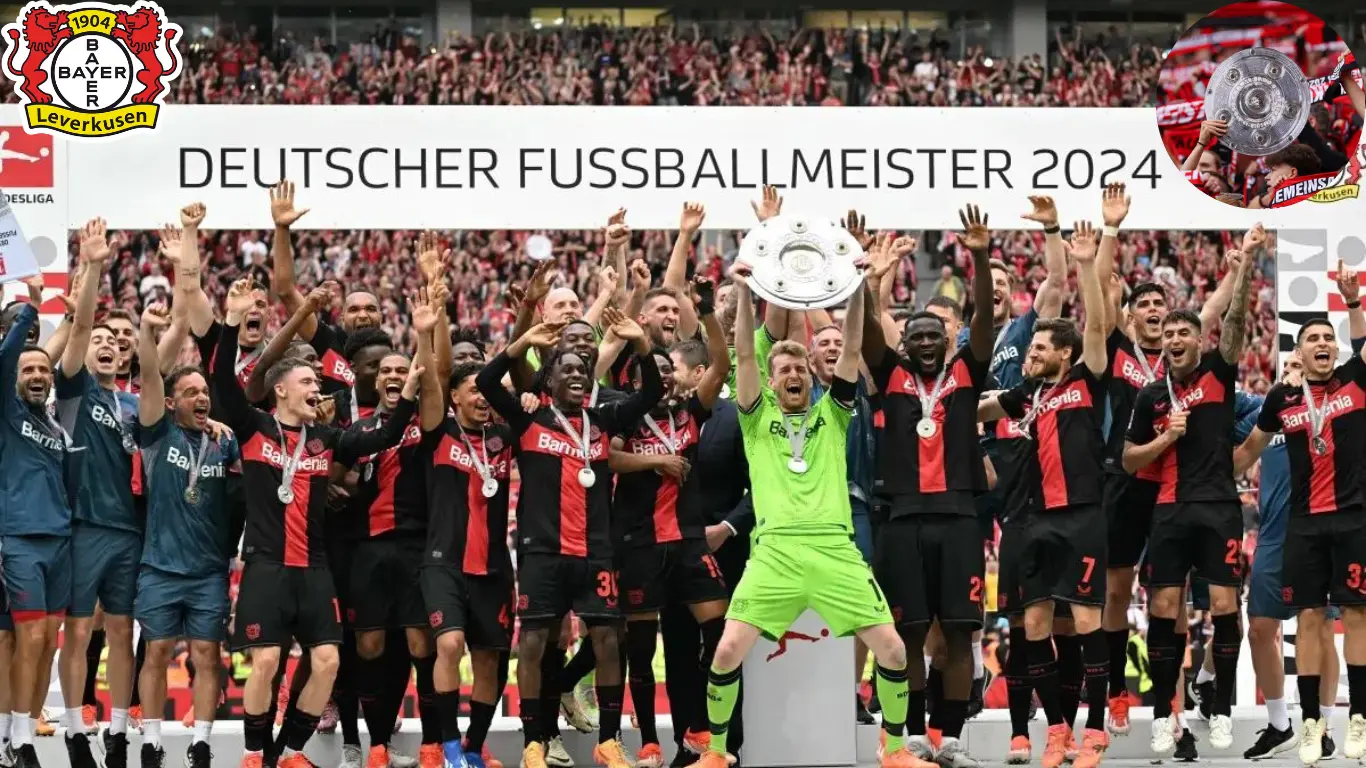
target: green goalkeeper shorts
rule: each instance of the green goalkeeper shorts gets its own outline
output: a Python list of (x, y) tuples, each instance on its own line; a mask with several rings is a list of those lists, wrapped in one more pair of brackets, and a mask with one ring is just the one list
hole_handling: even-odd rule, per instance
[(845, 636), (867, 627), (892, 623), (892, 617), (886, 600), (871, 571), (853, 541), (847, 537), (787, 535), (762, 536), (755, 546), (730, 602), (727, 619), (740, 621), (755, 627), (771, 640), (779, 639), (807, 608), (817, 613), (837, 636)]

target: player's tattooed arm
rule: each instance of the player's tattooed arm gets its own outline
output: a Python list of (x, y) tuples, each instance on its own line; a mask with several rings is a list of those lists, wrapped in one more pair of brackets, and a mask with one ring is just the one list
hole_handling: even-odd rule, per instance
[[(974, 306), (978, 308), (970, 321), (969, 340), (970, 350), (974, 358), (979, 361), (991, 360), (994, 341), (992, 324), (994, 315), (989, 309), (993, 304), (993, 281), (988, 252), (990, 240), (989, 217), (973, 204), (958, 212), (964, 228), (962, 241), (972, 254), (974, 269), (972, 289)], [(1042, 202), (1035, 202), (1036, 215), (1045, 217), (1033, 219), (1045, 222), (1046, 226), (1056, 226), (1056, 213), (1050, 198), (1031, 198), (1037, 201), (1047, 201), (1047, 208), (1040, 209)], [(1049, 235), (1049, 248), (1053, 248), (1052, 241), (1055, 236), (1059, 242), (1058, 249), (1064, 248), (1059, 235)], [(1048, 279), (1052, 279), (1053, 265), (1050, 258)], [(1053, 212), (1049, 220), (1040, 210)], [(1046, 288), (1046, 284), (1039, 289), (1041, 296)], [(1040, 311), (1040, 316), (1047, 316)]]
[(1240, 259), (1244, 258), (1241, 252), (1235, 249), (1228, 251), (1225, 255), (1226, 273), (1214, 291), (1210, 294), (1199, 312), (1202, 330), (1206, 333), (1210, 331), (1229, 308), (1237, 278), (1237, 270), (1234, 266)]
[[(208, 333), (214, 322), (214, 310), (203, 288), (201, 258), (199, 250), (199, 228), (207, 214), (203, 203), (193, 202), (180, 210), (181, 227), (178, 254), (176, 261), (177, 276), (174, 303), (185, 302), (190, 324), (190, 330), (193, 335), (201, 338)], [(173, 227), (169, 225), (162, 231), (169, 234)]]
[[(1251, 263), (1263, 253), (1267, 236), (1262, 224), (1258, 223), (1245, 235), (1241, 252), (1231, 252), (1232, 267), (1236, 270), (1235, 287), (1220, 339), (1220, 354), (1229, 365), (1236, 365), (1243, 350), (1246, 333), (1246, 313), (1248, 309), (1251, 279), (1253, 270)], [(1240, 257), (1235, 259), (1235, 253)]]
[[(737, 303), (734, 340), (736, 360), (736, 405), (740, 410), (748, 412), (754, 407), (761, 395), (762, 380), (755, 350), (753, 298), (747, 280), (752, 270), (749, 265), (737, 260), (730, 269)], [(774, 305), (770, 304), (768, 309), (773, 310)]]
[[(168, 328), (172, 322), (164, 305), (151, 305), (143, 313), (139, 330), (138, 357), (144, 371), (160, 370), (160, 354), (156, 338), (156, 329), (161, 328)], [(149, 427), (156, 425), (162, 418), (165, 412), (164, 380), (161, 375), (142, 376), (139, 400), (139, 419), (142, 426)]]
[(93, 328), (95, 308), (100, 282), (110, 253), (104, 220), (96, 218), (86, 223), (81, 233), (80, 256), (84, 274), (80, 284), (70, 338), (61, 357), (62, 375), (69, 379), (74, 377), (83, 370)]

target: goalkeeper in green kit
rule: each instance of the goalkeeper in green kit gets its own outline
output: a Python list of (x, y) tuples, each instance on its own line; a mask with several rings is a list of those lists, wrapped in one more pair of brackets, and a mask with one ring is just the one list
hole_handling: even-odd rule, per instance
[(911, 755), (903, 744), (907, 702), (906, 649), (894, 626), (888, 603), (854, 542), (846, 472), (846, 435), (853, 413), (868, 288), (862, 285), (849, 301), (844, 326), (844, 343), (829, 390), (814, 404), (810, 402), (812, 375), (806, 348), (792, 341), (776, 342), (768, 356), (769, 379), (765, 387), (755, 355), (753, 298), (746, 281), (751, 267), (739, 261), (731, 269), (738, 301), (735, 329), (736, 399), (750, 475), (756, 521), (751, 557), (731, 600), (725, 627), (710, 670), (707, 691), (711, 741), (699, 768), (726, 768), (726, 734), (736, 701), (740, 664), (761, 635), (776, 641), (807, 608), (816, 612), (837, 636), (857, 635), (875, 655), (877, 692), (882, 704), (886, 742), (880, 764), (888, 768), (924, 768), (930, 764)]

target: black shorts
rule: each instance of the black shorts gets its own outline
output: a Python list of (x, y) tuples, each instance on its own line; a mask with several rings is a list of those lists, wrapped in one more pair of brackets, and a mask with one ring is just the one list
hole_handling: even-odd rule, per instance
[(1247, 570), (1242, 549), (1243, 528), (1242, 511), (1238, 501), (1223, 502), (1184, 502), (1160, 504), (1154, 508), (1153, 523), (1146, 560), (1145, 584), (1153, 588), (1184, 587), (1191, 572), (1213, 585), (1226, 586), (1239, 586)]
[(1288, 520), (1284, 548), (1282, 582), (1282, 599), (1287, 607), (1295, 609), (1320, 608), (1328, 605), (1355, 606), (1366, 605), (1366, 510), (1358, 507), (1332, 513), (1292, 517)]
[(1025, 544), (1026, 526), (1027, 515), (1016, 515), (1001, 524), (1001, 536), (998, 551), (997, 611), (1010, 617), (1024, 613), (1023, 586), (1020, 580), (1020, 563)]
[(1105, 603), (1106, 585), (1106, 522), (1104, 510), (1099, 505), (1081, 505), (1032, 513), (1019, 560), (1018, 573), (1023, 606), (1047, 600), (1101, 607)]
[(881, 526), (875, 548), (874, 574), (892, 609), (893, 618), (898, 625), (925, 623), (935, 620), (980, 626), (983, 618), (984, 548), (975, 516), (923, 514), (898, 517)]
[(240, 583), (233, 639), (233, 649), (286, 646), (294, 639), (304, 648), (342, 643), (341, 609), (336, 597), (330, 568), (324, 567), (288, 567), (276, 563), (253, 561), (245, 565)]
[(347, 613), (351, 626), (358, 631), (422, 627), (428, 626), (428, 619), (419, 582), (419, 574), (425, 552), (425, 540), (413, 537), (391, 537), (359, 541), (352, 556), (350, 583), (350, 602)]
[(1160, 487), (1158, 483), (1139, 479), (1129, 475), (1110, 472), (1106, 475), (1103, 493), (1103, 501), (1108, 527), (1108, 560), (1110, 568), (1132, 568), (1138, 565), (1149, 539), (1158, 494)]
[(622, 550), (619, 590), (625, 599), (623, 613), (654, 613), (671, 604), (690, 605), (728, 599), (729, 593), (718, 564), (702, 539), (684, 539), (678, 541), (630, 548)]
[(428, 616), (428, 625), (435, 636), (457, 630), (464, 631), (466, 646), (478, 649), (505, 650), (511, 647), (514, 610), (516, 596), (512, 575), (466, 575), (456, 568), (442, 565), (427, 565), (422, 567), (420, 576), (421, 590)]
[(328, 537), (325, 543), (329, 567), (333, 576), (335, 592), (342, 610), (344, 625), (350, 627), (352, 610), (351, 593), (351, 572), (354, 553), (357, 544), (355, 540), (336, 535)]
[(590, 625), (610, 623), (621, 619), (618, 598), (617, 575), (610, 560), (581, 558), (550, 553), (527, 553), (522, 555), (518, 575), (518, 615), (523, 625), (551, 625), (571, 611)]

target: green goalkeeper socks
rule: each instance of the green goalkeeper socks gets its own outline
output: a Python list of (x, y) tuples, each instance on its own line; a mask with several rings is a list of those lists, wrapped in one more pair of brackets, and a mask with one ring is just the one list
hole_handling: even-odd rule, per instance
[(907, 673), (905, 668), (895, 670), (886, 668), (878, 664), (875, 673), (875, 682), (877, 694), (882, 707), (883, 728), (886, 734), (885, 752), (889, 754), (904, 747), (904, 735), (908, 705), (908, 694)]
[[(740, 669), (723, 672), (713, 667), (709, 670), (707, 693), (707, 712), (711, 734), (710, 747), (711, 751), (725, 753), (727, 731), (738, 695), (740, 674)], [(904, 693), (905, 681), (903, 672), (902, 686)], [(905, 703), (903, 698), (903, 720)]]

